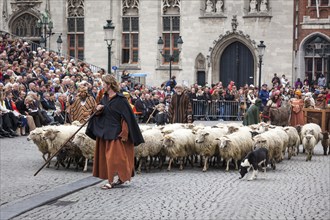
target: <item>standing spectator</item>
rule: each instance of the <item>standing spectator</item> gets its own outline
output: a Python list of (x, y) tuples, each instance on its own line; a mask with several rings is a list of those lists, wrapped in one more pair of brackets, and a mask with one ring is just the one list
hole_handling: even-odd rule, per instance
[(297, 78), (297, 81), (295, 83), (295, 89), (299, 89), (299, 90), (303, 88), (303, 84), (300, 79), (301, 78)]
[(326, 87), (326, 80), (324, 75), (322, 73), (318, 79), (318, 86), (321, 87), (319, 86)]
[(174, 89), (177, 84), (176, 80), (176, 76), (172, 76), (170, 80), (168, 81), (167, 82), (165, 86), (165, 87), (170, 86), (172, 92), (173, 90), (174, 92)]
[(291, 126), (304, 125), (304, 115), (302, 110), (304, 106), (304, 102), (301, 98), (302, 94), (300, 90), (296, 90), (295, 93), (295, 97), (291, 99), (290, 100), (292, 108), (291, 115), (290, 124)]
[(276, 83), (280, 84), (281, 83), (279, 77), (278, 78), (277, 73), (274, 73), (274, 78), (273, 76), (272, 81), (273, 87)]
[(280, 84), (281, 84), (283, 88), (285, 88), (288, 82), (284, 74), (283, 74), (281, 78)]
[(267, 84), (263, 84), (262, 87), (262, 88), (259, 93), (259, 98), (261, 99), (262, 103), (262, 105), (260, 111), (263, 111), (264, 105), (265, 107), (269, 98), (269, 94), (267, 86)]
[(175, 93), (172, 97), (171, 102), (169, 106), (169, 113), (170, 123), (192, 123), (192, 110), (191, 103), (189, 97), (185, 92), (184, 94), (183, 87), (180, 85), (176, 85), (175, 88)]

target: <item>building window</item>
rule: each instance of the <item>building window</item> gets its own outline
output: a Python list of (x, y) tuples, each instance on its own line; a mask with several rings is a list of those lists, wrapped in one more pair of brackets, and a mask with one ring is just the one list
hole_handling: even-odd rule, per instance
[(70, 56), (80, 60), (84, 60), (84, 0), (67, 0), (67, 25), (68, 33), (67, 37), (68, 47), (68, 52)]
[(172, 55), (173, 60), (172, 60), (174, 64), (177, 64), (179, 60), (178, 51), (179, 53), (178, 48), (177, 41), (180, 35), (180, 16), (164, 16), (163, 19), (163, 30), (162, 37), (164, 41), (164, 45), (163, 52), (165, 55), (163, 58), (162, 62), (163, 64), (167, 64), (170, 62), (171, 56)]
[(70, 56), (76, 58), (80, 60), (84, 60), (84, 18), (68, 18), (68, 52)]
[(310, 6), (316, 6), (316, 2), (318, 1), (319, 6), (329, 6), (330, 4), (329, 5), (329, 0), (310, 0)]
[(122, 31), (123, 29), (122, 36), (122, 64), (134, 64), (138, 63), (139, 57), (139, 17), (123, 17), (122, 24), (123, 26)]

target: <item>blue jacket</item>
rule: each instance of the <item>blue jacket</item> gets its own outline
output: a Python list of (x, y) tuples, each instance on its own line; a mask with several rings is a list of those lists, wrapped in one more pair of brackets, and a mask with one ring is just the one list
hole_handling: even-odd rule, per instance
[(262, 103), (265, 107), (267, 103), (267, 101), (269, 98), (269, 92), (266, 90), (261, 90), (259, 93), (259, 97), (262, 101)]

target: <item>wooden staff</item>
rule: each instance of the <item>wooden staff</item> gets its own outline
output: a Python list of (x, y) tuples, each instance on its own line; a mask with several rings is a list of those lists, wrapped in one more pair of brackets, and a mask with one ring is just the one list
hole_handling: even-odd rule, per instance
[(98, 111), (95, 111), (88, 119), (82, 126), (81, 124), (81, 127), (72, 135), (65, 141), (53, 155), (49, 158), (47, 160), (43, 165), (34, 175), (35, 176), (53, 159), (51, 158), (54, 158), (64, 147), (80, 130), (91, 120)]
[(147, 125), (153, 115), (156, 109), (157, 109), (155, 105), (153, 112), (150, 114), (150, 115), (146, 123)]

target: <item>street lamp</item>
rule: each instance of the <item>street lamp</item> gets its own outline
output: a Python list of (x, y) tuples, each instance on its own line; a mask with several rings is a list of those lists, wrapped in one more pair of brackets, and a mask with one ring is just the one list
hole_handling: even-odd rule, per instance
[(61, 33), (58, 38), (56, 42), (57, 42), (58, 53), (60, 53), (63, 41), (62, 41), (61, 37), (62, 33)]
[[(178, 58), (180, 53), (182, 49), (183, 40), (182, 39), (180, 35), (176, 43), (177, 43), (177, 47), (178, 49), (176, 54), (175, 54), (171, 52), (170, 56), (169, 54), (169, 59), (170, 65), (169, 74), (170, 80), (172, 76), (172, 63), (176, 57), (177, 58)], [(158, 45), (158, 49), (163, 58), (167, 58), (168, 54), (164, 53), (163, 52), (164, 42), (162, 38), (160, 36), (157, 43)]]
[(114, 39), (114, 28), (115, 28), (112, 23), (112, 20), (107, 20), (107, 22), (106, 26), (103, 27), (104, 31), (104, 41), (106, 41), (108, 48), (108, 72), (110, 75), (111, 71), (111, 50), (112, 42)]
[(44, 46), (42, 47), (46, 47), (47, 45), (47, 37), (49, 37), (53, 34), (52, 31), (53, 27), (53, 23), (49, 18), (47, 12), (46, 14), (42, 14), (42, 18), (37, 21), (37, 27), (43, 29), (43, 36), (41, 37), (40, 44), (43, 43)]
[(259, 84), (258, 82), (259, 91), (261, 88), (261, 72), (262, 62), (262, 58), (264, 54), (266, 46), (262, 43), (265, 41), (260, 41), (260, 44), (258, 45), (259, 61)]

